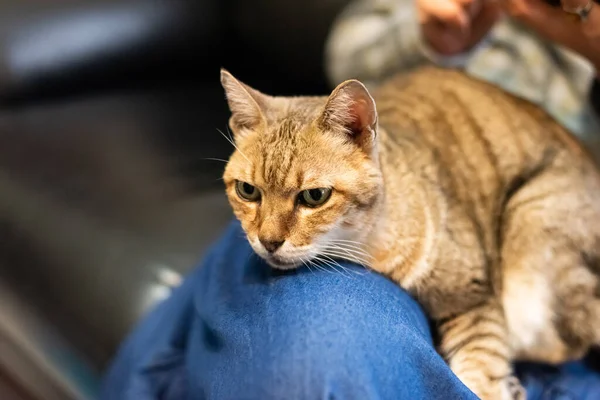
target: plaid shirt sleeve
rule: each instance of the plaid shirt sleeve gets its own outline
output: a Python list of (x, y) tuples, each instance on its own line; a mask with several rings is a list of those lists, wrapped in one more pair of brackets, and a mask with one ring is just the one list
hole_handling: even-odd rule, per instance
[(380, 82), (387, 77), (399, 71), (409, 69), (421, 64), (430, 63), (452, 67), (464, 67), (473, 53), (486, 43), (485, 39), (475, 48), (467, 52), (451, 56), (441, 56), (428, 46), (421, 36), (415, 0), (356, 0), (351, 2), (334, 23), (326, 48), (326, 68), (331, 83), (336, 84), (344, 80), (353, 78), (359, 79), (369, 86)]
[(409, 68), (427, 60), (420, 48), (420, 33), (414, 0), (354, 0), (342, 13), (335, 22), (329, 37), (326, 50), (326, 63), (327, 71), (330, 81), (335, 84), (347, 79), (354, 78), (362, 80), (367, 85), (379, 82), (397, 71)]

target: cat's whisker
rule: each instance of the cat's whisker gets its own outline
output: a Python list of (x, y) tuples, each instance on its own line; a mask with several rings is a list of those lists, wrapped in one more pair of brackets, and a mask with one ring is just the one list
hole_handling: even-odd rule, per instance
[(317, 263), (311, 260), (311, 264), (321, 271), (332, 274), (334, 272), (326, 268), (325, 268)]
[(328, 256), (323, 254), (320, 255), (322, 255), (332, 262), (334, 264), (338, 266), (345, 272), (348, 274), (352, 273), (356, 274), (357, 272), (351, 269), (349, 269), (340, 264), (336, 261)]
[(322, 250), (321, 254), (325, 254), (336, 257), (353, 261), (359, 259), (360, 261), (364, 261), (357, 256), (352, 254), (342, 252), (331, 249), (327, 249), (323, 251)]
[(208, 157), (210, 158), (204, 158), (201, 160), (217, 161), (223, 162), (224, 163), (228, 163), (228, 160), (217, 158), (212, 158)]
[[(365, 268), (364, 272), (360, 272), (353, 269), (345, 268), (345, 269), (350, 271), (351, 272), (356, 275), (362, 276), (369, 273), (370, 272), (370, 268)], [(355, 259), (347, 258), (346, 256), (346, 260), (354, 262), (364, 267), (369, 267), (368, 263), (366, 263), (363, 261)], [(335, 256), (336, 255), (332, 256), (335, 257)], [(323, 254), (326, 255), (328, 254)]]
[(229, 137), (231, 141), (234, 141), (233, 135), (228, 125), (226, 123), (225, 128)]
[(317, 263), (316, 264), (313, 260), (309, 260), (308, 262), (315, 267), (320, 270), (329, 273), (334, 273), (334, 272), (326, 268), (325, 268)]
[[(370, 268), (369, 264), (364, 262), (361, 260), (354, 259), (349, 257), (342, 257), (338, 255), (327, 253), (323, 253), (324, 256), (332, 257), (334, 258), (341, 259), (352, 262), (356, 264), (364, 267), (368, 269)], [(352, 270), (352, 271), (357, 274), (361, 274), (359, 272)]]
[(309, 264), (306, 263), (302, 257), (299, 257), (300, 260), (305, 267), (307, 267), (307, 268), (310, 272), (314, 274), (314, 272), (311, 268)]
[(367, 243), (364, 243), (357, 241), (342, 239), (331, 239), (330, 242), (335, 243), (346, 243), (358, 245), (360, 248), (360, 246), (373, 247)]
[(360, 254), (353, 253), (346, 251), (342, 249), (337, 249), (329, 247), (325, 249), (321, 252), (327, 253), (331, 253), (336, 255), (341, 256), (344, 258), (352, 258), (359, 259), (363, 261), (367, 261), (367, 258)]
[(338, 270), (337, 266), (341, 267), (338, 262), (333, 261), (329, 261), (323, 258), (322, 259), (322, 254), (315, 258), (316, 260), (321, 262), (332, 268), (335, 272), (339, 273), (345, 276), (348, 276), (343, 272), (345, 272), (343, 268), (340, 269), (342, 270)]
[[(362, 275), (361, 273), (351, 268), (344, 267), (344, 266), (340, 264), (336, 261), (332, 259), (330, 259), (334, 262), (347, 273), (352, 277), (352, 275)], [(327, 257), (329, 258), (328, 255)]]
[(334, 245), (329, 246), (324, 249), (328, 251), (330, 250), (349, 255), (351, 255), (358, 258), (368, 260), (373, 260), (374, 258), (373, 256), (365, 252), (358, 249), (350, 248), (343, 247)]
[(355, 247), (348, 246), (336, 244), (330, 244), (330, 248), (341, 250), (345, 252), (347, 252), (360, 255), (370, 259), (374, 259), (374, 257), (365, 251)]
[(344, 260), (353, 262), (353, 263), (361, 265), (365, 267), (370, 267), (369, 263), (364, 260), (344, 254), (329, 252), (320, 253), (325, 256), (332, 257)]
[(370, 264), (368, 261), (352, 255), (336, 253), (332, 252), (324, 252), (324, 254), (340, 259), (349, 261), (362, 265), (366, 266), (370, 266)]
[(342, 241), (335, 239), (331, 240), (327, 242), (329, 243), (345, 247), (354, 249), (359, 250), (366, 253), (367, 252), (363, 247), (365, 246), (370, 247), (372, 246), (368, 245), (359, 242), (347, 241)]
[(234, 140), (231, 139), (226, 135), (219, 129), (216, 130), (234, 147), (249, 163), (251, 163), (249, 159), (239, 148), (235, 143)]

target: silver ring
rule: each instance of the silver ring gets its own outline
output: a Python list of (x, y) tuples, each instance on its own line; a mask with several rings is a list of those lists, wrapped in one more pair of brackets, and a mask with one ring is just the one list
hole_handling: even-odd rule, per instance
[(574, 8), (569, 8), (563, 7), (563, 10), (568, 13), (571, 14), (577, 15), (582, 22), (586, 21), (588, 18), (594, 4), (593, 0), (588, 0), (587, 4)]

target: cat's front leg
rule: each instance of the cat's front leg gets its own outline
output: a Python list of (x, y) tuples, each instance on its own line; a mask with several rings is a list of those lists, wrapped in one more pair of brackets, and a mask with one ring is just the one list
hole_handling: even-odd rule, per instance
[(512, 376), (511, 357), (508, 333), (502, 308), (498, 301), (492, 300), (467, 312), (440, 322), (438, 326), (441, 340), (439, 351), (447, 361), (450, 367), (463, 383), (483, 400), (499, 400), (526, 399), (525, 392), (516, 377)]

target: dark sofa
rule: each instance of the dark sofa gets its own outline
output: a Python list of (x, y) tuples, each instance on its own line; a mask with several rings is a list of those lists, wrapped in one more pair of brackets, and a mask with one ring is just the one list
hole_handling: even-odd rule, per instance
[(323, 45), (330, 23), (347, 0), (155, 0), (137, 1), (127, 0), (7, 0), (0, 5), (0, 399), (48, 399), (93, 398), (100, 376), (123, 337), (147, 310), (176, 286), (232, 217), (219, 180), (224, 163), (206, 158), (227, 159), (232, 147), (217, 130), (226, 132), (227, 110), (218, 78), (221, 65), (261, 90), (275, 94), (318, 94), (329, 89), (323, 71)]

